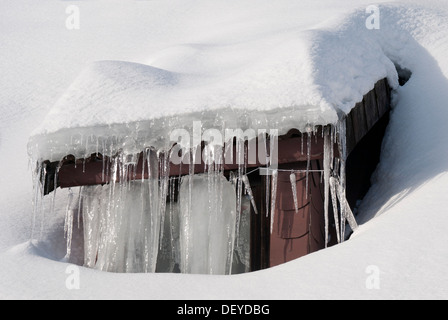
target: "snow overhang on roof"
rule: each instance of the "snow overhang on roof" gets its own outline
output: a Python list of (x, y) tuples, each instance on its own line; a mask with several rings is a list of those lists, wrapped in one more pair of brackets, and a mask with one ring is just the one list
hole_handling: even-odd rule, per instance
[(273, 31), (269, 29), (258, 30), (243, 40), (237, 39), (232, 42), (227, 34), (217, 38), (203, 37), (196, 42), (171, 46), (154, 54), (149, 60), (150, 65), (119, 61), (100, 61), (89, 64), (59, 100), (30, 139), (30, 153), (39, 159), (56, 161), (69, 154), (79, 157), (87, 157), (97, 149), (96, 144), (111, 137), (119, 137), (120, 148), (139, 153), (144, 147), (167, 148), (172, 144), (169, 137), (173, 129), (184, 129), (191, 133), (195, 122), (200, 122), (203, 129), (214, 128), (220, 130), (224, 128), (255, 129), (277, 129), (280, 135), (294, 128), (304, 132), (318, 125), (336, 124), (341, 117), (349, 112), (380, 79), (387, 78), (392, 88), (397, 86), (397, 74), (393, 62), (384, 54), (377, 36), (365, 28), (365, 15), (357, 12), (352, 20), (360, 25), (340, 26), (334, 21), (315, 29), (299, 24), (295, 27)]

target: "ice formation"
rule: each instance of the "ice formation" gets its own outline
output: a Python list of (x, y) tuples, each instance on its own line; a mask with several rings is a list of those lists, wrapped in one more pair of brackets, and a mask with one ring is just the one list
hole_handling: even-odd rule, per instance
[[(103, 163), (101, 177), (114, 177), (103, 186), (86, 186), (67, 195), (64, 230), (67, 240), (66, 259), (70, 259), (74, 225), (81, 224), (86, 234), (84, 263), (91, 267), (111, 271), (153, 272), (157, 270), (173, 270), (177, 267), (184, 272), (231, 273), (232, 250), (241, 245), (245, 202), (251, 203), (254, 212), (258, 212), (247, 176), (245, 140), (236, 139), (235, 158), (239, 166), (225, 178), (222, 163), (207, 163), (202, 178), (196, 177), (194, 164), (201, 155), (201, 137), (208, 129), (224, 133), (226, 129), (253, 130), (277, 137), (293, 129), (300, 130), (303, 138), (296, 148), (307, 155), (305, 189), (309, 190), (309, 176), (311, 172), (311, 144), (322, 127), (325, 144), (322, 175), (325, 203), (325, 240), (329, 240), (330, 208), (333, 212), (339, 241), (344, 241), (346, 220), (355, 227), (355, 223), (345, 199), (345, 115), (378, 80), (387, 77), (392, 88), (397, 86), (397, 75), (394, 64), (381, 49), (382, 42), (373, 36), (366, 36), (364, 29), (356, 28), (351, 37), (345, 37), (343, 32), (328, 32), (325, 28), (311, 29), (300, 24), (292, 28), (297, 19), (293, 18), (285, 24), (282, 19), (276, 19), (274, 31), (269, 23), (260, 30), (255, 28), (244, 37), (235, 40), (226, 33), (210, 36), (206, 33), (191, 43), (175, 45), (152, 55), (146, 64), (123, 61), (99, 61), (90, 63), (57, 102), (29, 140), (29, 152), (34, 170), (34, 225), (38, 226), (54, 209), (54, 205), (44, 203), (42, 181), (47, 169), (45, 161), (59, 162), (68, 155), (84, 161), (76, 165), (84, 166), (91, 155), (101, 155)], [(207, 184), (207, 195), (224, 195), (231, 183), (235, 196), (234, 231), (230, 232), (229, 221), (220, 223), (227, 226), (227, 244), (234, 243), (234, 248), (225, 247), (226, 262), (217, 267), (213, 258), (202, 268), (194, 266), (193, 252), (198, 246), (191, 235), (196, 217), (207, 210), (195, 201), (197, 191)], [(176, 155), (172, 146), (186, 141), (172, 141), (172, 130), (185, 133), (194, 140), (186, 143), (189, 150), (188, 175), (175, 177), (169, 174), (169, 159)], [(266, 153), (263, 161), (268, 173), (265, 178), (265, 215), (270, 218), (272, 232), (277, 199), (277, 168), (270, 168), (271, 157)], [(219, 204), (219, 197), (207, 204), (210, 209), (209, 231), (216, 229), (212, 216), (218, 211), (231, 209)], [(218, 142), (206, 141), (205, 154), (212, 157), (225, 157)], [(138, 158), (145, 157), (141, 176), (149, 175), (148, 179), (135, 180)], [(295, 210), (298, 211), (298, 200), (291, 173), (291, 189)], [(363, 12), (354, 13), (352, 20), (364, 24)], [(156, 266), (161, 257), (167, 262), (166, 267)], [(339, 148), (337, 158), (333, 147), (336, 142)], [(360, 59), (353, 60), (354, 55), (347, 55), (348, 49)], [(223, 246), (210, 240), (209, 246)], [(120, 247), (111, 249), (119, 239)], [(56, 191), (50, 197), (57, 198), (60, 194)], [(338, 30), (352, 26), (338, 27), (328, 24)]]
[[(248, 218), (251, 206), (254, 213), (258, 213), (247, 171), (248, 149), (244, 139), (235, 139), (235, 158), (238, 164), (235, 170), (229, 172), (226, 178), (221, 159), (226, 156), (225, 148), (208, 145), (200, 152), (200, 145), (193, 146), (184, 158), (191, 160), (187, 163), (188, 175), (170, 176), (170, 159), (174, 150), (147, 148), (141, 153), (135, 153), (136, 141), (128, 136), (105, 139), (84, 138), (76, 135), (70, 138), (73, 148), (93, 146), (95, 153), (103, 155), (101, 175), (109, 177), (108, 184), (93, 186), (84, 186), (62, 195), (65, 199), (64, 231), (67, 245), (64, 259), (70, 262), (72, 251), (72, 241), (74, 228), (82, 228), (84, 236), (83, 242), (84, 254), (82, 261), (85, 266), (111, 272), (168, 272), (230, 274), (235, 270), (248, 270)], [(305, 173), (307, 191), (309, 186), (308, 177), (312, 172), (321, 172), (324, 188), (325, 244), (329, 242), (329, 212), (331, 200), (338, 243), (345, 239), (345, 222), (347, 218), (353, 230), (357, 225), (345, 199), (345, 122), (341, 121), (337, 126), (329, 125), (319, 129), (314, 128), (303, 135), (302, 143), (297, 146), (298, 150), (306, 150), (306, 169), (297, 171)], [(50, 196), (49, 211), (45, 205), (42, 180), (46, 173), (47, 163), (34, 159), (35, 212), (34, 219), (45, 223), (45, 216), (54, 215), (55, 201), (59, 194), (56, 189)], [(272, 158), (268, 159), (265, 172), (266, 215), (270, 220), (270, 231), (272, 234), (277, 202), (278, 171), (284, 169), (270, 168)], [(311, 170), (311, 143), (320, 134), (324, 140), (323, 170)], [(290, 172), (291, 193), (295, 210), (299, 212), (295, 169)], [(203, 173), (195, 173), (196, 156), (206, 160), (210, 157), (215, 160), (205, 164)], [(335, 157), (334, 144), (339, 146), (339, 155)], [(56, 182), (60, 164), (54, 176)], [(142, 178), (136, 179), (138, 169)], [(137, 169), (139, 161), (144, 164)], [(85, 158), (81, 164), (85, 168)], [(104, 155), (109, 157), (106, 162)]]
[(273, 230), (276, 208), (277, 188), (278, 174), (278, 170), (273, 170), (272, 173), (271, 178), (270, 199), (270, 231), (272, 235)]
[(231, 273), (235, 235), (237, 201), (235, 191), (230, 182), (218, 172), (211, 175), (205, 174), (183, 177), (181, 183), (179, 195), (180, 211), (180, 238), (181, 260), (180, 270), (184, 273), (227, 274)]
[(253, 211), (254, 209), (255, 214), (258, 214), (257, 206), (256, 206), (254, 198), (250, 184), (249, 180), (247, 176), (248, 175), (243, 175), (243, 177), (242, 177), (245, 187), (247, 193), (249, 197), (250, 201), (252, 205)]
[(291, 188), (294, 204), (295, 212), (298, 213), (299, 209), (297, 193), (296, 178), (296, 176), (294, 172), (291, 172), (290, 177)]
[[(123, 162), (125, 157), (120, 156), (115, 159), (111, 169), (114, 177), (110, 184), (105, 185), (81, 187), (79, 193), (78, 212), (82, 214), (84, 238), (84, 265), (96, 269), (113, 272), (155, 272), (157, 259), (161, 219), (165, 215), (164, 186), (163, 182), (159, 185), (159, 165), (156, 153), (147, 149), (146, 157), (147, 167), (150, 174), (148, 179), (131, 181), (125, 178), (134, 167), (135, 162)], [(67, 209), (68, 225), (73, 229), (73, 209), (69, 203)], [(70, 235), (67, 235), (69, 245)], [(119, 174), (121, 179), (117, 181)]]

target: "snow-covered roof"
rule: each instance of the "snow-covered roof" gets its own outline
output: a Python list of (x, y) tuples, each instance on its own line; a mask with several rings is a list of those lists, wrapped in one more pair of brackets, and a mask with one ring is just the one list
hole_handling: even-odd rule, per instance
[[(52, 108), (45, 120), (35, 131), (35, 135), (45, 139), (57, 132), (84, 128), (84, 135), (112, 134), (103, 129), (108, 126), (114, 126), (113, 132), (120, 134), (120, 126), (127, 128), (139, 122), (147, 123), (136, 125), (140, 128), (149, 127), (147, 122), (155, 120), (145, 134), (151, 136), (169, 136), (169, 130), (180, 127), (191, 128), (193, 121), (202, 121), (204, 127), (216, 125), (243, 128), (278, 128), (282, 134), (292, 128), (303, 131), (306, 126), (335, 124), (341, 115), (349, 112), (375, 84), (378, 80), (387, 77), (392, 86), (397, 86), (397, 76), (394, 64), (382, 49), (377, 30), (369, 30), (365, 25), (366, 15), (364, 9), (353, 12), (349, 24), (337, 18), (317, 25), (302, 22), (302, 14), (298, 11), (295, 19), (292, 13), (269, 17), (269, 23), (265, 23), (266, 12), (254, 13), (249, 21), (247, 15), (240, 15), (225, 23), (221, 21), (209, 22), (209, 27), (185, 42), (173, 44), (156, 51), (143, 64), (123, 61), (101, 61), (90, 63)], [(311, 17), (318, 14), (322, 8), (317, 6), (309, 8)], [(53, 150), (58, 148), (56, 139), (52, 139)], [(129, 133), (137, 137), (139, 132)]]

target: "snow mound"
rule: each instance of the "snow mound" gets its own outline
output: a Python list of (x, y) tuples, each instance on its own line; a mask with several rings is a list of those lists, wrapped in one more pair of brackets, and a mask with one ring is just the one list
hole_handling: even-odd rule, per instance
[[(20, 0), (6, 5), (7, 9), (0, 12), (5, 28), (0, 35), (5, 48), (2, 52), (3, 85), (9, 83), (2, 92), (2, 117), (1, 121), (2, 181), (0, 196), (3, 209), (0, 215), (0, 249), (14, 247), (7, 252), (0, 252), (0, 297), (5, 298), (51, 298), (84, 299), (88, 298), (207, 299), (406, 299), (444, 299), (448, 297), (446, 216), (448, 175), (446, 124), (448, 120), (448, 64), (447, 5), (445, 0), (427, 0), (423, 6), (411, 6), (412, 0), (403, 0), (398, 4), (380, 5), (381, 30), (366, 30), (364, 23), (366, 18), (365, 7), (353, 13), (353, 5), (370, 5), (370, 1), (306, 1), (281, 0), (260, 5), (260, 1), (242, 0), (234, 4), (227, 1), (140, 1), (126, 7), (115, 1), (93, 1), (79, 2), (84, 22), (90, 22), (97, 29), (84, 26), (68, 40), (67, 30), (58, 25), (62, 7), (53, 1)], [(66, 285), (68, 264), (49, 259), (28, 242), (31, 189), (25, 162), (19, 154), (42, 112), (47, 112), (46, 103), (62, 90), (61, 84), (72, 76), (73, 70), (81, 70), (83, 61), (111, 59), (138, 61), (169, 72), (176, 80), (173, 86), (179, 86), (186, 75), (212, 74), (212, 68), (196, 68), (192, 57), (204, 67), (200, 53), (216, 51), (224, 56), (223, 49), (242, 44), (259, 43), (258, 50), (241, 51), (233, 56), (235, 69), (229, 69), (229, 75), (240, 66), (253, 63), (281, 44), (262, 42), (270, 26), (273, 35), (297, 28), (305, 38), (309, 56), (298, 56), (295, 62), (314, 57), (313, 77), (306, 79), (316, 84), (329, 83), (328, 89), (340, 84), (325, 81), (350, 74), (350, 69), (342, 69), (352, 58), (352, 67), (363, 61), (358, 55), (383, 57), (384, 64), (373, 63), (370, 70), (378, 75), (395, 63), (412, 71), (412, 79), (394, 93), (394, 107), (384, 142), (382, 156), (371, 190), (360, 207), (361, 226), (350, 241), (268, 270), (229, 277), (164, 274), (121, 275), (80, 268), (81, 289), (69, 291)], [(33, 135), (32, 142), (54, 142), (57, 148), (66, 147), (58, 137), (82, 133), (81, 126), (99, 134), (125, 131), (123, 121), (110, 118), (113, 113), (93, 120), (78, 107), (74, 114), (55, 108)], [(311, 92), (319, 92), (331, 101), (340, 101), (331, 111), (351, 106), (350, 99), (344, 100), (345, 93), (332, 90), (333, 96), (323, 87), (305, 86)], [(366, 78), (359, 82), (352, 80), (352, 99), (375, 77), (365, 73)], [(321, 64), (332, 54), (323, 52), (325, 47), (346, 64)], [(352, 41), (355, 46), (344, 56), (338, 52), (346, 48), (336, 40)], [(7, 116), (12, 104), (23, 108), (17, 118)], [(123, 50), (133, 27), (137, 30), (130, 50)], [(47, 145), (39, 143), (41, 156), (51, 158)], [(154, 82), (165, 82), (158, 71), (152, 70)], [(323, 21), (340, 13), (345, 15), (336, 22)], [(142, 43), (145, 38), (158, 43), (152, 47)], [(56, 50), (54, 43), (68, 43)], [(35, 21), (42, 22), (41, 28), (35, 29)], [(24, 56), (23, 43), (29, 47)], [(208, 21), (206, 30), (200, 21)], [(130, 21), (142, 22), (143, 28)], [(220, 65), (210, 60), (210, 67)], [(378, 283), (369, 282), (376, 275)], [(183, 64), (183, 59), (190, 61), (191, 65)], [(313, 103), (308, 109), (318, 110)], [(104, 14), (106, 4), (111, 10)], [(335, 75), (329, 71), (344, 71)], [(322, 66), (331, 67), (326, 73)], [(201, 36), (209, 32), (209, 38)]]
[(140, 64), (121, 61), (100, 61), (89, 64), (59, 100), (48, 115), (49, 122), (45, 129), (51, 131), (52, 125), (57, 125), (59, 116), (69, 122), (65, 127), (83, 127), (87, 124), (92, 126), (101, 125), (117, 122), (122, 123), (127, 123), (135, 120), (135, 114), (139, 111), (148, 115), (160, 113), (151, 102), (155, 96), (169, 96), (172, 89), (178, 82), (178, 76), (168, 71)]

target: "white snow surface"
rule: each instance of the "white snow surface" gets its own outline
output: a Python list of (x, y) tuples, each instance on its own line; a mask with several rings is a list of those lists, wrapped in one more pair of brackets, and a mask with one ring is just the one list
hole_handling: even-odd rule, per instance
[[(80, 30), (67, 30), (65, 24), (67, 2), (19, 0), (0, 2), (0, 66), (2, 73), (0, 80), (0, 174), (0, 298), (43, 299), (113, 299), (341, 299), (448, 299), (448, 231), (448, 197), (448, 137), (445, 132), (448, 115), (448, 4), (444, 1), (426, 1), (423, 5), (413, 1), (377, 2), (380, 9), (380, 30), (368, 30), (365, 26), (369, 1), (294, 1), (290, 0), (266, 1), (244, 0), (232, 3), (217, 0), (149, 1), (96, 1), (76, 2), (81, 14)], [(113, 274), (80, 267), (80, 289), (70, 291), (66, 286), (68, 263), (52, 260), (42, 247), (31, 241), (32, 183), (28, 166), (27, 143), (30, 135), (40, 142), (52, 139), (63, 130), (108, 130), (114, 126), (175, 116), (177, 120), (190, 111), (207, 121), (233, 112), (235, 116), (224, 120), (231, 121), (244, 115), (260, 126), (271, 125), (286, 129), (307, 124), (335, 123), (339, 111), (346, 112), (382, 77), (387, 77), (396, 90), (390, 124), (386, 133), (381, 160), (373, 179), (373, 186), (361, 204), (358, 217), (360, 227), (347, 242), (267, 270), (232, 276), (211, 276), (176, 274)], [(398, 87), (394, 62), (414, 73), (406, 86)], [(378, 287), (370, 287), (371, 270), (379, 270)], [(45, 145), (39, 156), (51, 155)]]
[[(71, 143), (60, 136), (69, 137), (71, 133), (83, 132), (84, 136), (101, 137), (114, 134), (140, 136), (143, 130), (148, 137), (160, 136), (168, 137), (171, 129), (183, 127), (191, 131), (193, 121), (201, 121), (205, 127), (218, 125), (257, 129), (278, 128), (282, 134), (294, 127), (304, 132), (307, 125), (336, 124), (339, 112), (346, 113), (382, 78), (387, 77), (392, 87), (397, 87), (397, 76), (393, 62), (387, 57), (382, 48), (390, 45), (387, 40), (395, 41), (397, 35), (391, 36), (383, 43), (365, 27), (365, 7), (353, 13), (348, 23), (335, 12), (323, 9), (323, 4), (295, 4), (291, 1), (256, 6), (248, 0), (235, 7), (216, 3), (212, 6), (189, 2), (180, 4), (188, 9), (189, 24), (193, 24), (194, 32), (183, 36), (181, 41), (149, 54), (144, 64), (125, 61), (97, 61), (86, 64), (85, 68), (56, 103), (36, 131), (33, 141), (39, 145), (40, 157), (47, 159), (62, 156), (53, 149), (60, 150)], [(177, 35), (178, 31), (171, 31), (171, 18), (155, 27)], [(136, 145), (136, 153), (142, 145), (157, 144), (149, 138)], [(217, 19), (201, 19), (196, 15), (212, 17), (218, 15)], [(129, 132), (130, 125), (138, 128)], [(148, 12), (148, 19), (151, 20), (152, 12)], [(78, 157), (85, 156), (72, 151)]]

